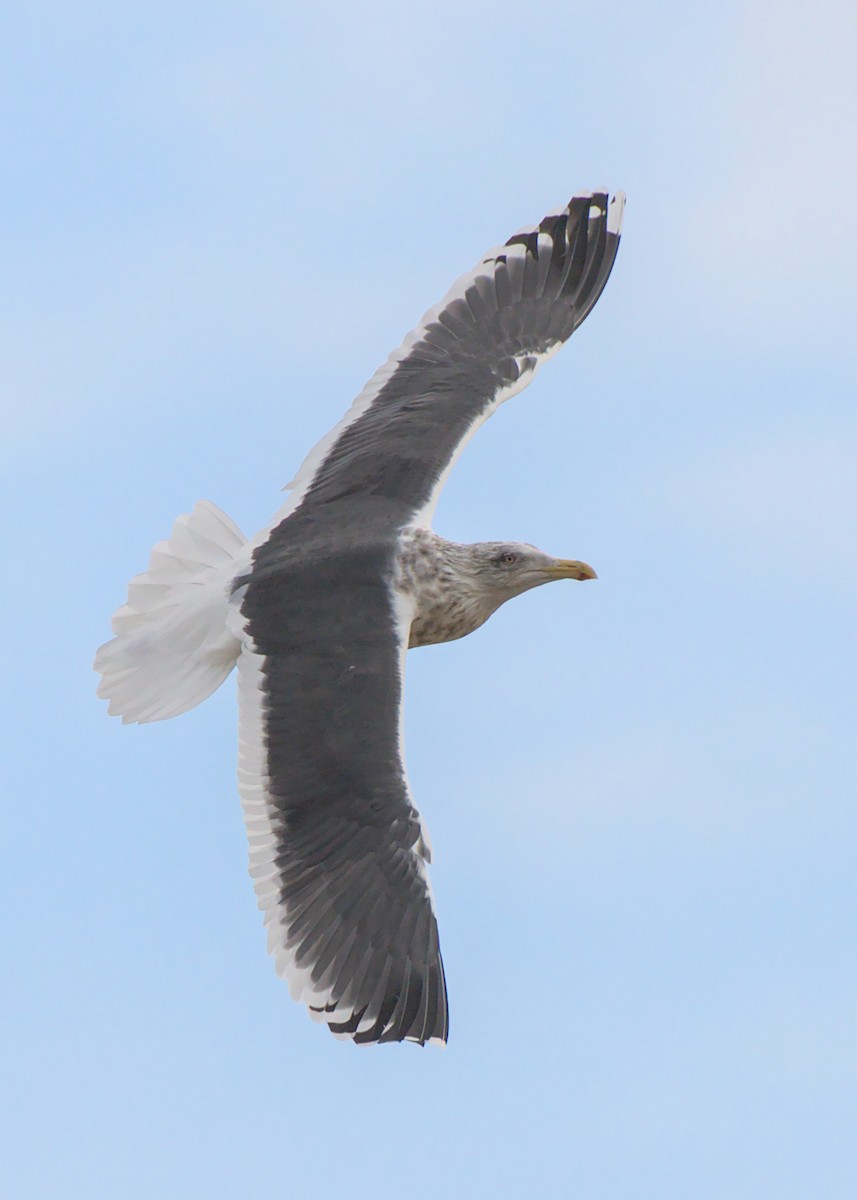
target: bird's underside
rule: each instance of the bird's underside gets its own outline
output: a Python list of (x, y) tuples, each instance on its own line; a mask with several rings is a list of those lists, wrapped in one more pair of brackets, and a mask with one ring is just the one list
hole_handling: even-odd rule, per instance
[(401, 744), (403, 663), (407, 646), (451, 639), (476, 629), (505, 599), (554, 578), (594, 578), (586, 563), (554, 559), (528, 546), (498, 543), (456, 547), (428, 531), (437, 494), (461, 446), (500, 403), (529, 383), (537, 364), (558, 349), (590, 311), (606, 283), (618, 246), (623, 199), (593, 192), (575, 199), (484, 257), (423, 320), (366, 386), (342, 421), (308, 456), (293, 483), (288, 503), (250, 544), (216, 506), (202, 501), (154, 551), (148, 570), (129, 585), (128, 602), (114, 616), (114, 638), (98, 651), (99, 692), (125, 721), (145, 722), (179, 714), (200, 702), (238, 665), (239, 723), (239, 786), (250, 845), (250, 868), (276, 966), (296, 997), (336, 1035), (360, 1043), (387, 1041), (445, 1042), (448, 1031), (447, 995), (428, 871), (429, 842), (408, 787)]

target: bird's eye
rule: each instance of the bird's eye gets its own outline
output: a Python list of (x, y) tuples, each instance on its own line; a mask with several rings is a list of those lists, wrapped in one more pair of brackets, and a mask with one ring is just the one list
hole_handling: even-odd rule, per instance
[(506, 565), (512, 565), (518, 561), (518, 555), (513, 552), (506, 552), (501, 555), (501, 562)]

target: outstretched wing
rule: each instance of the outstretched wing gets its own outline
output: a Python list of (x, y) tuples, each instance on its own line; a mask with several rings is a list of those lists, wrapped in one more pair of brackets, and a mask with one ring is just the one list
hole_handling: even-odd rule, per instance
[(292, 493), (263, 535), (302, 505), (371, 498), (385, 503), (389, 526), (430, 522), (437, 497), (453, 461), (469, 437), (501, 403), (530, 383), (537, 366), (559, 349), (590, 312), (607, 282), (619, 245), (624, 195), (596, 192), (575, 196), (562, 211), (545, 216), (537, 227), (522, 230), (483, 257), (471, 271), (461, 277), (369, 381), (340, 423), (311, 450), (292, 483)]
[(311, 529), (297, 528), (297, 550), (290, 564), (250, 577), (241, 607), (248, 641), (239, 660), (239, 784), (250, 843), (251, 873), (269, 934), (268, 946), (295, 999), (304, 1001), (314, 1019), (326, 1022), (334, 1034), (361, 1042), (394, 1041), (445, 1042), (448, 1028), (446, 991), (434, 909), (426, 869), (428, 849), (404, 773), (401, 745), (402, 666), (411, 613), (397, 604), (389, 585), (390, 549), (359, 539), (328, 557)]

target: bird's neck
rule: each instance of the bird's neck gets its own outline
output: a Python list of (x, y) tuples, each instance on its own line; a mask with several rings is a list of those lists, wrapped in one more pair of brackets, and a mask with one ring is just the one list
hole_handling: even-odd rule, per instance
[(408, 529), (402, 535), (395, 586), (399, 592), (411, 598), (415, 609), (410, 631), (409, 647), (413, 647), (455, 640), (467, 635), (482, 625), (507, 597), (492, 593), (488, 595), (468, 568), (467, 547), (447, 541), (426, 529)]

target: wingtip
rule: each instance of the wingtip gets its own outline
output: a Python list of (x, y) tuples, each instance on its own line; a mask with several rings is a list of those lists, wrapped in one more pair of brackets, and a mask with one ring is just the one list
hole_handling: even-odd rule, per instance
[(596, 188), (591, 190), (576, 192), (569, 202), (569, 206), (576, 201), (590, 201), (589, 218), (594, 219), (602, 215), (604, 211), (603, 204), (606, 203), (607, 217), (607, 233), (616, 236), (620, 235), (626, 198), (624, 191), (619, 190), (611, 194), (609, 188)]
[(607, 231), (618, 237), (621, 232), (626, 197), (624, 191), (617, 191), (611, 198), (608, 205)]

